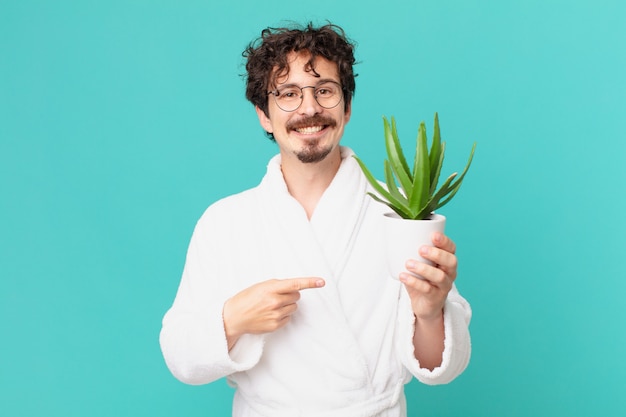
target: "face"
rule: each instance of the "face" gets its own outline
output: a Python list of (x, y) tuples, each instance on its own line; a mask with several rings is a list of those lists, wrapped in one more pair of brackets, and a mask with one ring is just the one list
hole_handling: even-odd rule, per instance
[[(303, 163), (316, 163), (325, 159), (329, 156), (339, 156), (339, 143), (350, 117), (350, 108), (346, 108), (343, 99), (338, 105), (331, 109), (327, 109), (319, 105), (315, 99), (312, 88), (304, 88), (303, 93), (304, 97), (301, 105), (297, 110), (290, 112), (284, 111), (278, 107), (272, 95), (268, 97), (268, 117), (258, 107), (256, 110), (262, 127), (273, 135), (278, 145), (283, 158), (294, 158)], [(309, 55), (297, 54), (292, 52), (289, 57), (289, 75), (278, 78), (276, 88), (289, 84), (300, 87), (315, 86), (322, 81), (331, 80), (339, 83), (338, 69), (336, 64), (318, 56), (314, 63), (314, 71), (306, 71)]]

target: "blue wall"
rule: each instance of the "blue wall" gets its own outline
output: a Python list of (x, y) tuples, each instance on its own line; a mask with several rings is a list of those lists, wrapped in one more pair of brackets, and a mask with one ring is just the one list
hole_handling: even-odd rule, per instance
[(620, 0), (524, 1), (467, 0), (303, 3), (243, 0), (235, 6), (207, 1), (0, 1), (0, 414), (8, 416), (229, 416), (232, 391), (224, 381), (196, 388), (179, 383), (166, 370), (158, 345), (160, 322), (176, 291), (190, 234), (201, 212), (214, 200), (257, 184), (276, 147), (263, 136), (252, 107), (243, 98), (241, 50), (265, 27), (286, 20), (322, 22), (325, 18), (341, 25), (358, 44), (357, 91), (344, 143), (354, 148), (369, 164), (380, 164), (383, 152), (381, 115), (396, 115), (402, 140), (409, 148), (423, 119), (432, 130), (432, 114), (439, 112), (443, 137), (448, 143), (446, 172), (462, 168), (473, 141), (479, 142), (474, 163), (458, 197), (441, 211), (448, 216), (448, 232), (459, 244), (460, 274), (457, 285), (473, 305), (473, 359), (467, 371), (449, 386), (427, 387), (414, 382), (408, 387), (410, 416), (619, 416), (626, 410), (626, 325), (624, 256), (626, 196), (626, 3)]

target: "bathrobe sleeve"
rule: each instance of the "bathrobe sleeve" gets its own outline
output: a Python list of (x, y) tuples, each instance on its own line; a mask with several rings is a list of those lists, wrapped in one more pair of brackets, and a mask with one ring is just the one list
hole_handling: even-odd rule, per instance
[(463, 372), (468, 365), (471, 354), (469, 327), (472, 312), (469, 304), (459, 293), (455, 285), (449, 293), (444, 308), (444, 322), (445, 332), (444, 349), (441, 365), (431, 371), (421, 367), (414, 355), (413, 337), (414, 333), (415, 317), (412, 311), (410, 299), (406, 291), (401, 291), (397, 332), (398, 352), (403, 363), (410, 373), (421, 382), (429, 385), (444, 384), (450, 382)]
[(229, 225), (214, 219), (225, 219), (218, 213), (220, 209), (210, 207), (197, 224), (188, 249), (185, 266), (176, 297), (172, 306), (164, 316), (160, 336), (160, 343), (166, 364), (174, 376), (182, 382), (195, 385), (208, 383), (236, 372), (248, 370), (259, 361), (263, 348), (263, 335), (243, 335), (229, 354), (223, 322), (222, 313), (224, 303), (233, 293), (233, 288), (228, 283), (228, 271), (224, 270), (226, 265), (237, 260), (223, 258), (235, 256), (229, 250)]

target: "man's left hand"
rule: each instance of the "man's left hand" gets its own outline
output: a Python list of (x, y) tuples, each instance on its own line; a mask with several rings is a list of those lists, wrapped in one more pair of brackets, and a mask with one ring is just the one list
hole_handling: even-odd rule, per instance
[(424, 279), (417, 278), (406, 272), (400, 274), (400, 279), (405, 285), (411, 300), (413, 311), (417, 319), (429, 321), (439, 319), (442, 315), (445, 301), (457, 275), (457, 257), (455, 256), (456, 246), (454, 242), (442, 233), (435, 232), (432, 237), (433, 246), (423, 246), (419, 248), (419, 255), (428, 260), (433, 262), (433, 266), (414, 260), (407, 260), (406, 269)]

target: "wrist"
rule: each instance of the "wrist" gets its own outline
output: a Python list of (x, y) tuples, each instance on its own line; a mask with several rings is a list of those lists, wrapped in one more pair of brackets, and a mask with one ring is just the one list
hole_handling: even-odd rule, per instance
[(231, 313), (230, 304), (229, 305), (230, 299), (225, 302), (222, 313), (222, 316), (224, 331), (228, 346), (228, 350), (230, 351), (242, 334), (239, 330)]
[(414, 314), (415, 318), (416, 325), (429, 326), (438, 326), (442, 324), (444, 320), (444, 316), (443, 309), (442, 309), (432, 314), (420, 315)]

